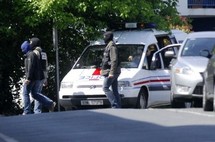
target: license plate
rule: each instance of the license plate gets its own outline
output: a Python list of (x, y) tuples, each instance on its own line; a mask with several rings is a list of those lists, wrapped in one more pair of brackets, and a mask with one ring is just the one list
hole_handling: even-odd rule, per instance
[(81, 103), (81, 105), (103, 105), (103, 100), (82, 100)]

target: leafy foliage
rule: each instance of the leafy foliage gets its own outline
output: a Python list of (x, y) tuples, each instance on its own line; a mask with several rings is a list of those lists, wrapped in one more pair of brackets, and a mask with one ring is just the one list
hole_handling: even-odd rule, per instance
[(88, 27), (92, 26), (97, 29), (103, 28), (108, 23), (123, 21), (133, 21), (150, 22), (154, 22), (158, 24), (158, 28), (161, 29), (168, 30), (170, 24), (176, 25), (181, 25), (184, 23), (180, 19), (179, 14), (176, 8), (177, 0), (168, 0), (164, 1), (160, 0), (127, 0), (123, 1), (119, 0), (100, 0), (102, 1), (94, 0), (72, 0), (74, 1), (64, 0), (60, 1), (56, 0), (28, 0), (31, 6), (34, 10), (34, 14), (33, 18), (35, 21), (42, 22), (42, 21), (38, 19), (49, 20), (54, 20), (59, 29), (63, 28), (67, 28), (71, 24), (76, 26), (79, 25), (84, 25)]

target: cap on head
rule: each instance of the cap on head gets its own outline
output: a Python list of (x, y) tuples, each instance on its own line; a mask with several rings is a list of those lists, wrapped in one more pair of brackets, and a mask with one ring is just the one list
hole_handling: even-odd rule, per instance
[(105, 32), (104, 35), (104, 41), (107, 45), (108, 42), (113, 40), (113, 32), (109, 31), (107, 32)]
[(41, 46), (41, 42), (39, 38), (35, 37), (34, 37), (30, 39), (30, 45), (33, 51), (36, 47), (40, 47)]
[(21, 49), (24, 54), (26, 54), (30, 49), (31, 51), (30, 43), (28, 41), (24, 41), (21, 45)]

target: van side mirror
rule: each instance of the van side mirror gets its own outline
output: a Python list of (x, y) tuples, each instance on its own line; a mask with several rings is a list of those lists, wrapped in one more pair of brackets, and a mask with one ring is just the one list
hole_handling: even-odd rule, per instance
[(165, 57), (169, 58), (173, 58), (175, 55), (173, 51), (166, 51), (164, 55)]

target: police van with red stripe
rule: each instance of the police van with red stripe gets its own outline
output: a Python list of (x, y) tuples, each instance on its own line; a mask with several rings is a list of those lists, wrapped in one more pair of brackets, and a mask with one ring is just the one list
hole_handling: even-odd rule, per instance
[[(114, 40), (118, 49), (121, 68), (121, 73), (118, 79), (118, 85), (122, 103), (122, 107), (137, 108), (145, 108), (169, 104), (170, 102), (170, 78), (169, 67), (172, 57), (177, 54), (180, 44), (175, 44), (178, 40), (182, 40), (186, 37), (181, 35), (180, 39), (176, 39), (174, 33), (160, 31), (150, 28), (138, 27), (138, 25), (144, 26), (143, 24), (131, 23), (126, 23), (125, 27), (129, 29), (118, 30), (114, 31)], [(88, 107), (108, 107), (110, 106), (109, 102), (102, 89), (103, 81), (104, 77), (100, 75), (101, 63), (105, 46), (103, 40), (98, 40), (93, 42), (87, 47), (84, 50), (70, 71), (66, 75), (61, 82), (59, 94), (59, 104), (67, 110), (75, 108)], [(151, 69), (151, 64), (156, 65)]]

